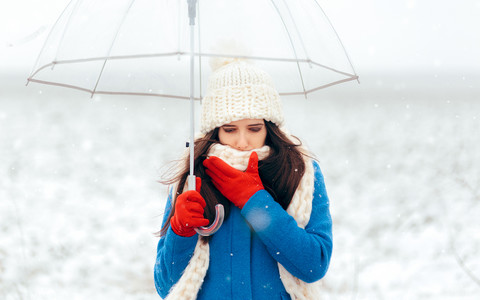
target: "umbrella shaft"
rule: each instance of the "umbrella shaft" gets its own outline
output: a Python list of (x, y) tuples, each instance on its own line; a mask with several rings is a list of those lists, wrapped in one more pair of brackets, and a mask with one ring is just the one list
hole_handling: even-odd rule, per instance
[[(190, 146), (190, 175), (188, 178), (188, 186), (190, 190), (195, 190), (194, 160), (194, 136), (195, 132), (194, 105), (194, 36), (195, 22), (194, 23), (195, 14), (193, 11), (193, 21), (192, 23), (191, 4), (192, 2), (196, 3), (196, 0), (188, 0), (189, 4), (190, 28)], [(196, 7), (193, 5), (193, 9)]]
[(196, 6), (197, 0), (187, 0), (188, 4), (189, 21), (190, 19), (189, 25), (191, 26), (195, 25), (196, 11)]

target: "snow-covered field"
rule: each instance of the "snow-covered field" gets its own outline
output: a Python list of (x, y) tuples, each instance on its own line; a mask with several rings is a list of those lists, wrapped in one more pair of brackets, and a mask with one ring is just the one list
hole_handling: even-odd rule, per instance
[[(446, 76), (406, 79), (376, 75), (363, 77), (361, 85), (348, 84), (319, 92), (308, 99), (284, 99), (288, 129), (302, 139), (318, 158), (326, 179), (334, 225), (334, 253), (330, 269), (324, 280), (325, 299), (408, 299), (467, 300), (480, 299), (480, 107), (479, 77)], [(81, 92), (37, 85), (25, 87), (15, 78), (3, 78), (0, 91), (0, 299), (159, 299), (154, 290), (152, 271), (157, 240), (153, 233), (159, 229), (163, 211), (166, 188), (158, 183), (163, 165), (179, 156), (188, 137), (188, 103), (164, 99), (115, 97), (90, 97)]]

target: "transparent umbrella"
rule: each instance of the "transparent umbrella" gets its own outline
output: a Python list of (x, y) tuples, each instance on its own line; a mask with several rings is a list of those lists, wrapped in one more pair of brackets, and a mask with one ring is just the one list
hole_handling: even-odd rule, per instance
[[(335, 30), (319, 5), (315, 0), (138, 0), (72, 0), (59, 18), (48, 36), (28, 81), (77, 89), (87, 92), (93, 96), (97, 94), (147, 96), (186, 99), (191, 101), (190, 171), (189, 188), (194, 188), (193, 152), (194, 124), (193, 101), (202, 99), (211, 70), (208, 62), (213, 57), (240, 58), (251, 61), (271, 75), (280, 95), (307, 95), (318, 90), (337, 84), (359, 79)], [(218, 217), (212, 227), (198, 229), (199, 233), (206, 235), (212, 234), (222, 224)], [(219, 207), (216, 215), (222, 215), (223, 207)]]

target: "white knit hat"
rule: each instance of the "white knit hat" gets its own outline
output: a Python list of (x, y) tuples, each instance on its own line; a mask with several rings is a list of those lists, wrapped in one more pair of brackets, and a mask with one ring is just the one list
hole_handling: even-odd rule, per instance
[[(206, 133), (216, 128), (234, 121), (245, 119), (262, 119), (273, 122), (278, 126), (282, 125), (284, 120), (281, 102), (278, 93), (275, 89), (271, 77), (265, 72), (247, 61), (235, 59), (230, 61), (225, 61), (225, 64), (220, 63), (220, 67), (210, 76), (206, 94), (202, 101), (201, 132)], [(218, 65), (218, 60), (210, 65)]]

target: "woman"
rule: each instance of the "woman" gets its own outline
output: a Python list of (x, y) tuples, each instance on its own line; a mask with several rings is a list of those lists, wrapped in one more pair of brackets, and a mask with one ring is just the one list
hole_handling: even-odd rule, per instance
[[(188, 173), (188, 156), (182, 171), (168, 183), (176, 184), (168, 199), (158, 248), (154, 273), (156, 287), (160, 296), (169, 299), (317, 299), (322, 293), (318, 289), (318, 282), (325, 274), (328, 268), (332, 249), (331, 221), (328, 198), (320, 168), (301, 147), (298, 141), (279, 128), (283, 123), (283, 114), (279, 97), (268, 74), (247, 62), (235, 60), (220, 67), (210, 77), (208, 90), (202, 104), (201, 128), (204, 136), (196, 140), (194, 161), (197, 180), (196, 190), (188, 191), (185, 186)], [(225, 220), (218, 232), (209, 237), (198, 236), (193, 228), (207, 225), (213, 221), (215, 213), (214, 206), (219, 203), (223, 204), (226, 210)]]

